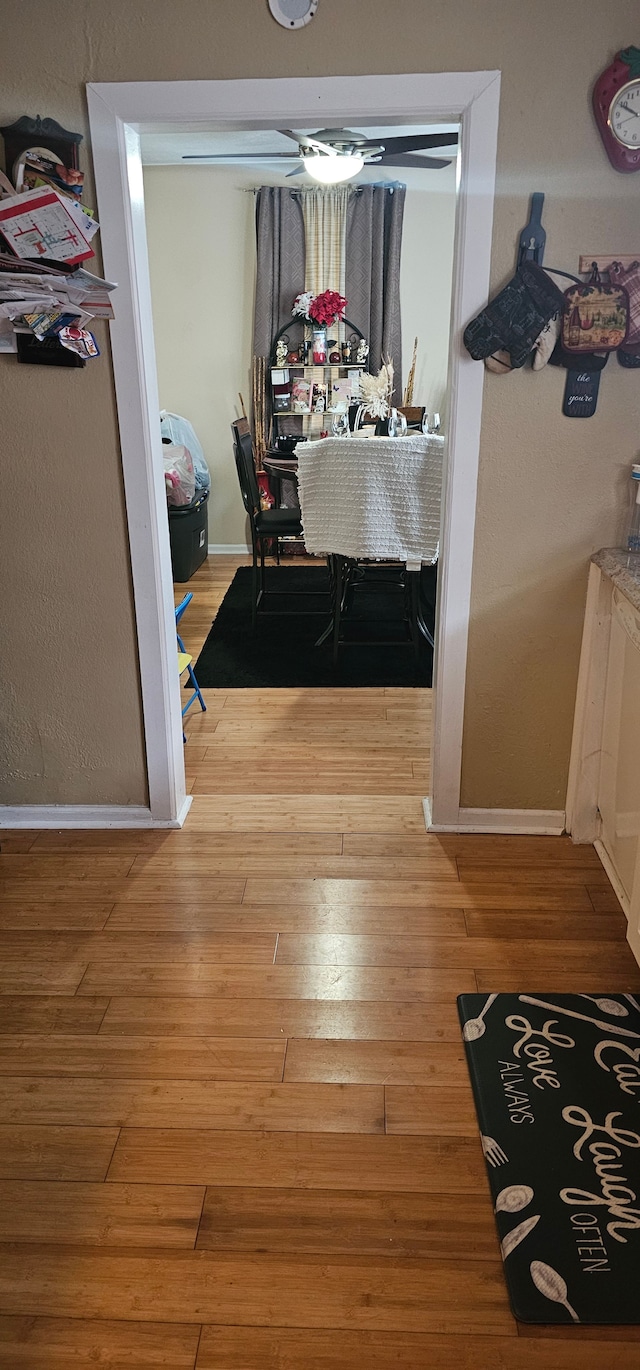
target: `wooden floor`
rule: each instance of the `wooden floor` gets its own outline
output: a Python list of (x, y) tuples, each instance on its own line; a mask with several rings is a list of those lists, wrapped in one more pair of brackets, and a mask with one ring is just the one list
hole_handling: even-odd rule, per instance
[[(594, 852), (563, 839), (440, 837), (425, 834), (420, 801), (427, 785), (429, 692), (381, 690), (207, 692), (207, 714), (190, 713), (186, 754), (194, 807), (182, 832), (15, 833), (3, 837), (0, 863), (0, 1366), (4, 1370), (168, 1370), (528, 1370), (630, 1370), (640, 1365), (640, 1328), (519, 1327), (510, 1315), (456, 1014), (456, 993), (478, 990), (639, 991), (640, 973), (625, 942), (623, 917)], [(187, 646), (196, 654), (236, 563), (215, 557), (189, 583), (196, 595), (184, 623)]]

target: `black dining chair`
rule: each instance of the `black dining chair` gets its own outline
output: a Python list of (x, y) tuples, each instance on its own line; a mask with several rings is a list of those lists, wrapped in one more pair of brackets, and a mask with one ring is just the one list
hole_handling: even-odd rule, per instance
[[(258, 611), (266, 594), (265, 561), (265, 545), (274, 542), (279, 548), (279, 539), (284, 537), (302, 540), (303, 532), (299, 509), (261, 509), (259, 488), (255, 470), (253, 444), (248, 420), (243, 418), (232, 422), (235, 461), (243, 501), (249, 520), (252, 543), (252, 627), (256, 626)], [(269, 595), (307, 593), (293, 590), (269, 590)]]

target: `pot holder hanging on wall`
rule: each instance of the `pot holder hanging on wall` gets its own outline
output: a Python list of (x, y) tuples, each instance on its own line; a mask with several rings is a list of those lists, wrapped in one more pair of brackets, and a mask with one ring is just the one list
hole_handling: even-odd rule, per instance
[(504, 349), (509, 355), (512, 368), (519, 368), (523, 366), (543, 328), (550, 318), (562, 308), (563, 295), (542, 268), (533, 262), (525, 261), (519, 267), (514, 277), (504, 288), (466, 328), (463, 337), (464, 345), (474, 360), (481, 360)]
[(577, 354), (614, 351), (626, 341), (629, 323), (629, 297), (624, 286), (603, 284), (594, 262), (591, 276), (587, 284), (570, 286), (565, 292), (561, 336), (562, 345), (566, 352)]
[(619, 349), (617, 355), (619, 364), (626, 369), (640, 369), (640, 264), (637, 260), (626, 269), (618, 262), (613, 262), (609, 268), (609, 277), (612, 282), (625, 288), (629, 298), (629, 326), (626, 340), (623, 347)]
[(619, 364), (626, 369), (636, 369), (640, 368), (640, 349), (628, 349), (626, 346), (621, 348), (616, 353)]

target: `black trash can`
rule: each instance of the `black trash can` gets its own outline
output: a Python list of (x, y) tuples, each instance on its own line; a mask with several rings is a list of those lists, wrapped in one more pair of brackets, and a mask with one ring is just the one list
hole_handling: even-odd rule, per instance
[(208, 553), (208, 505), (209, 491), (199, 493), (189, 505), (168, 508), (173, 580), (180, 583), (188, 581), (207, 557)]

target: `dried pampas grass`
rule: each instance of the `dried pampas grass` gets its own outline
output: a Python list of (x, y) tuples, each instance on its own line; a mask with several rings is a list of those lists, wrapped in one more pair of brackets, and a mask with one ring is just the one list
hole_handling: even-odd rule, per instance
[(384, 419), (389, 416), (394, 385), (394, 366), (391, 358), (387, 357), (377, 375), (372, 375), (366, 372), (362, 372), (360, 378), (360, 398), (362, 403), (371, 417), (377, 419)]

